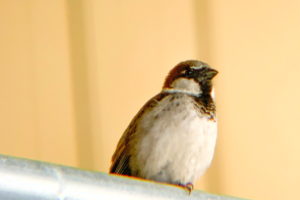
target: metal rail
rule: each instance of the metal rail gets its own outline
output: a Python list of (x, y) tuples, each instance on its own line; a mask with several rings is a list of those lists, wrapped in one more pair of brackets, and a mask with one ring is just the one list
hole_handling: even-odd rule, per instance
[(25, 159), (2, 155), (0, 155), (0, 200), (89, 200), (120, 199), (124, 200), (128, 199), (132, 200), (155, 199), (163, 200), (170, 199), (177, 199), (222, 200), (232, 200), (237, 198), (214, 195), (198, 191), (193, 191), (190, 196), (187, 191), (177, 187), (164, 184), (155, 183), (150, 181), (144, 181), (132, 178), (112, 175), (104, 173), (81, 170), (74, 168)]

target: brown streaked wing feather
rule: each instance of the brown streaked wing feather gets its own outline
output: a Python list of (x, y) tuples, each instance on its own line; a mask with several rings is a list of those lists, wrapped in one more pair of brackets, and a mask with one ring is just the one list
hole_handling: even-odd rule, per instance
[(121, 138), (118, 144), (115, 152), (113, 155), (112, 160), (112, 164), (110, 169), (110, 173), (114, 173), (126, 175), (131, 175), (131, 171), (129, 167), (129, 162), (130, 158), (129, 151), (129, 146), (128, 142), (130, 137), (134, 132), (135, 130), (137, 117), (135, 117), (132, 121), (129, 126), (124, 133)]
[(158, 102), (168, 94), (164, 93), (160, 93), (148, 101), (140, 110), (131, 122), (128, 127), (123, 134), (121, 138), (118, 143), (116, 150), (112, 157), (112, 164), (110, 168), (110, 173), (113, 173), (127, 175), (132, 175), (131, 172), (129, 164), (130, 160), (129, 149), (130, 149), (129, 142), (132, 136), (136, 131), (139, 119), (141, 119), (141, 118), (145, 111), (150, 109), (154, 107)]

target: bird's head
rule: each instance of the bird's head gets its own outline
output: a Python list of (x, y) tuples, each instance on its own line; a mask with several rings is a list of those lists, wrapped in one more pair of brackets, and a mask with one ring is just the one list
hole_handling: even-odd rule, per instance
[(199, 96), (211, 93), (212, 89), (212, 84), (211, 80), (217, 75), (218, 71), (212, 68), (207, 64), (203, 62), (195, 60), (188, 60), (183, 62), (182, 62), (177, 65), (171, 70), (164, 83), (163, 90), (167, 91), (182, 92), (188, 93), (192, 95)]

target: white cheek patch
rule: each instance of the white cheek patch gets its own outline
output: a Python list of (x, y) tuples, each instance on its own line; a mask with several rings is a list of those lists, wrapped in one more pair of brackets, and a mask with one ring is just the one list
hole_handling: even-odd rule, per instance
[(213, 87), (210, 93), (211, 97), (215, 100), (215, 91), (214, 87)]
[(195, 81), (196, 80), (184, 78), (180, 78), (176, 80), (171, 84), (171, 87), (175, 89), (184, 91), (189, 92), (193, 94), (197, 95), (201, 93), (201, 90), (199, 85), (200, 84)]

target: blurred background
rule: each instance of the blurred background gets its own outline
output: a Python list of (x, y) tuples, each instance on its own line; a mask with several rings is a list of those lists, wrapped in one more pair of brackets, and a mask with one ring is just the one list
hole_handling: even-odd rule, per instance
[(219, 122), (219, 135), (215, 158), (211, 167), (206, 174), (197, 184), (196, 188), (210, 192), (263, 200), (292, 199), (298, 195), (300, 174), (300, 94), (299, 63), (300, 41), (300, 1), (268, 0), (264, 1), (214, 0), (183, 0), (163, 1), (157, 0), (147, 1), (131, 0), (125, 1), (113, 0), (0, 0), (0, 153), (57, 163), (87, 169), (108, 172), (111, 156), (120, 137), (133, 117), (146, 101), (159, 92), (165, 77), (170, 69), (179, 62), (191, 58), (206, 61), (220, 72), (215, 81)]

